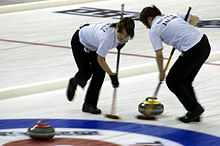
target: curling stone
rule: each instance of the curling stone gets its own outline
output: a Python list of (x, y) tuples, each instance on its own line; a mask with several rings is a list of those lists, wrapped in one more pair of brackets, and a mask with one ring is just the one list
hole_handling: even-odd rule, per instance
[(35, 124), (29, 127), (27, 133), (32, 139), (43, 140), (48, 140), (54, 137), (55, 134), (55, 130), (54, 129), (51, 125), (47, 124), (42, 124), (40, 123), (46, 120), (40, 120), (36, 123), (38, 124)]
[(150, 101), (149, 99), (151, 99), (151, 97), (147, 97), (149, 98), (146, 98), (146, 100), (139, 104), (138, 109), (139, 112), (144, 115), (159, 115), (163, 113), (164, 109), (164, 108), (163, 104), (157, 101), (153, 100)]

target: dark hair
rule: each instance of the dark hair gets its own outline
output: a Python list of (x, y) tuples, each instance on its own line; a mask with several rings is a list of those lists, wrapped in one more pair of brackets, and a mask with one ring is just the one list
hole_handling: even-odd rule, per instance
[(115, 27), (115, 29), (117, 25), (118, 27), (118, 32), (121, 32), (123, 28), (124, 29), (125, 29), (127, 33), (130, 37), (131, 40), (134, 36), (134, 32), (135, 24), (133, 19), (128, 17), (124, 17), (126, 18), (122, 18), (118, 23), (115, 23), (111, 24), (111, 27)]
[(161, 13), (159, 9), (154, 5), (151, 7), (145, 7), (141, 12), (139, 16), (139, 20), (145, 25), (147, 25), (150, 29), (150, 25), (148, 23), (148, 19), (147, 21), (148, 17), (150, 17), (155, 18), (156, 16), (161, 15)]

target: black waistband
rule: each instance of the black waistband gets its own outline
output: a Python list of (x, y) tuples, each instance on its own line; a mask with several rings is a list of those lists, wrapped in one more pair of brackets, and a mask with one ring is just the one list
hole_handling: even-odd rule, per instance
[(91, 25), (87, 23), (88, 24), (85, 24), (79, 27), (79, 29), (80, 29), (86, 26), (87, 26)]

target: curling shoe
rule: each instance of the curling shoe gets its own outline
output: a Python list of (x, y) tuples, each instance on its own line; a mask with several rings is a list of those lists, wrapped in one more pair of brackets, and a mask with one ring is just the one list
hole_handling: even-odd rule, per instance
[[(199, 117), (192, 121), (193, 122), (200, 122), (201, 120), (200, 115)], [(188, 115), (192, 112), (188, 112), (187, 115)], [(185, 116), (184, 115), (184, 117), (185, 117)]]
[(74, 97), (77, 86), (77, 82), (75, 78), (71, 78), (69, 81), (67, 92), (67, 99), (70, 101), (72, 101)]
[(192, 121), (193, 122), (200, 122), (201, 120), (200, 115), (199, 117)]
[(177, 119), (180, 120), (180, 121), (185, 123), (196, 122), (200, 122), (200, 116), (204, 111), (204, 109), (200, 106), (198, 106), (193, 112), (189, 112), (184, 116)]
[[(200, 122), (201, 120), (200, 115), (199, 117), (192, 121), (193, 122)], [(192, 112), (189, 112), (185, 115), (188, 115)]]
[(90, 104), (84, 103), (83, 106), (82, 111), (85, 112), (93, 114), (101, 114), (101, 110), (95, 107), (94, 107)]

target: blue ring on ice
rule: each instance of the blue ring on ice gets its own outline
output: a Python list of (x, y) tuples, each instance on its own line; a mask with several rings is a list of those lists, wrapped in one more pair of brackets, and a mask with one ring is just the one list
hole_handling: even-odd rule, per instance
[[(48, 119), (43, 123), (47, 124), (47, 123), (51, 125), (56, 128), (74, 128), (93, 129), (117, 131), (122, 132), (126, 132), (140, 134), (157, 137), (169, 140), (187, 146), (215, 146), (220, 145), (220, 137), (199, 132), (192, 131), (188, 130), (174, 128), (170, 127), (160, 126), (145, 124), (132, 123), (124, 122), (109, 121), (87, 120), (65, 119)], [(1, 120), (0, 121), (0, 129), (8, 129), (23, 128), (27, 128), (34, 124), (35, 123), (41, 119), (3, 119)]]

